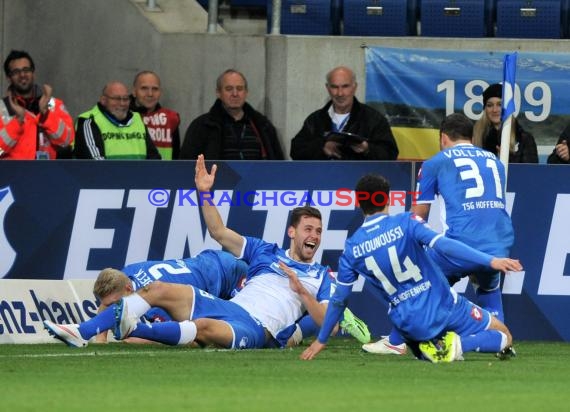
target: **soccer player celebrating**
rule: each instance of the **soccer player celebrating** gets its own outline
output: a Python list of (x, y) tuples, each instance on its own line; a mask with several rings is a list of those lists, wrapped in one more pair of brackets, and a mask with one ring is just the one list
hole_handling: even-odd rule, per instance
[[(506, 210), (506, 179), (503, 165), (494, 154), (472, 144), (473, 124), (468, 118), (461, 114), (451, 114), (443, 122), (440, 129), (440, 144), (442, 151), (424, 163), (418, 175), (416, 191), (418, 195), (417, 202), (410, 210), (427, 221), (432, 202), (439, 200), (445, 212), (445, 221), (441, 222), (445, 230), (445, 236), (462, 242), (476, 249), (494, 256), (503, 257), (509, 256), (510, 249), (514, 241), (514, 233), (510, 217)], [(452, 286), (464, 276), (469, 276), (475, 288), (478, 304), (504, 323), (504, 315), (500, 285), (501, 273), (485, 266), (474, 265), (451, 258), (432, 249), (430, 255), (442, 270)], [(377, 342), (364, 345), (363, 349), (369, 352), (384, 354), (405, 354), (406, 345), (396, 331), (392, 330), (389, 337), (384, 338)]]
[[(173, 345), (192, 343), (237, 349), (246, 348), (285, 347), (297, 328), (296, 322), (307, 312), (317, 324), (321, 324), (331, 295), (332, 279), (328, 272), (328, 268), (313, 260), (320, 243), (322, 230), (321, 213), (310, 205), (293, 209), (287, 233), (292, 245), (286, 250), (257, 238), (242, 236), (224, 225), (215, 205), (208, 202), (208, 195), (213, 185), (217, 168), (213, 166), (210, 174), (206, 169), (204, 158), (200, 154), (196, 166), (196, 185), (202, 200), (200, 204), (210, 235), (232, 254), (249, 264), (247, 281), (239, 293), (229, 300), (222, 300), (193, 286), (153, 282), (135, 294), (129, 295), (77, 328), (81, 335), (77, 343), (69, 338), (69, 327), (44, 322), (45, 327), (57, 338), (73, 346), (85, 346), (86, 340), (103, 330), (114, 328), (115, 337), (120, 340), (130, 336)], [(150, 326), (139, 322), (137, 318), (155, 306), (164, 308), (175, 321), (163, 322)], [(368, 328), (358, 319), (346, 314), (340, 326), (362, 341), (369, 340)], [(85, 324), (89, 324), (89, 331), (84, 334)]]
[(433, 248), (443, 255), (499, 271), (522, 270), (520, 261), (507, 258), (496, 258), (436, 233), (428, 227), (421, 218), (411, 213), (388, 216), (388, 205), (380, 205), (370, 200), (375, 192), (389, 193), (390, 185), (386, 179), (377, 175), (366, 175), (357, 182), (356, 193), (369, 193), (369, 198), (359, 201), (365, 218), (364, 223), (347, 241), (339, 262), (336, 291), (330, 301), (324, 321), (316, 341), (302, 353), (301, 358), (305, 360), (313, 359), (325, 346), (331, 331), (347, 303), (353, 285), (360, 274), (381, 290), (383, 298), (389, 305), (388, 314), (395, 328), (404, 338), (416, 356), (434, 362), (449, 362), (462, 359), (462, 353), (476, 350), (482, 352), (498, 352), (512, 345), (512, 338), (508, 329), (502, 322), (451, 289), (447, 280), (439, 268), (428, 255), (424, 248)]

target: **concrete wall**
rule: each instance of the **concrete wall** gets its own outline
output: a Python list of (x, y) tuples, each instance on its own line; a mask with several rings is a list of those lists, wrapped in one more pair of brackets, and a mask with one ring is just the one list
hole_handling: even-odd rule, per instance
[[(231, 66), (243, 71), (248, 78), (250, 89), (249, 101), (254, 107), (268, 115), (278, 129), (284, 148), (288, 153), (290, 140), (300, 128), (305, 117), (325, 103), (327, 98), (324, 82), (325, 73), (336, 65), (348, 65), (354, 69), (359, 80), (358, 98), (364, 99), (364, 46), (391, 46), (395, 47), (566, 52), (570, 50), (570, 40), (441, 39), (415, 38), (313, 37), (295, 36), (234, 35), (225, 33), (220, 27), (217, 34), (206, 34), (207, 14), (192, 0), (158, 0), (159, 12), (144, 11), (145, 0), (0, 0), (0, 44), (3, 59), (12, 48), (28, 50), (36, 62), (38, 82), (47, 82), (53, 86), (55, 95), (62, 98), (74, 116), (94, 105), (104, 84), (110, 80), (117, 79), (130, 85), (135, 74), (142, 69), (155, 70), (162, 78), (164, 91), (163, 104), (181, 112), (183, 134), (191, 119), (208, 110), (214, 100), (215, 81), (218, 74)], [(1, 85), (4, 90), (7, 84), (2, 75)]]

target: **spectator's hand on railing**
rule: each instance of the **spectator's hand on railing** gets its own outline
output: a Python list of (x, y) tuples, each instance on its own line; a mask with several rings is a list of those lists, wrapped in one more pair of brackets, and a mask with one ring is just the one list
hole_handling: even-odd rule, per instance
[(568, 162), (570, 158), (570, 154), (567, 141), (563, 139), (563, 141), (555, 146), (555, 150), (558, 157), (567, 162)]

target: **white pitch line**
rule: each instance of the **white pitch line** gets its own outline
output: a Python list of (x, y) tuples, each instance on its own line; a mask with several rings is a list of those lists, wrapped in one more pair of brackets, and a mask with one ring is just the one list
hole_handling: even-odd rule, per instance
[[(154, 355), (158, 354), (167, 353), (167, 351), (127, 351), (105, 352), (89, 352), (80, 351), (72, 353), (56, 353), (34, 354), (26, 354), (4, 355), (0, 355), (0, 358), (38, 358), (61, 357), (76, 357), (99, 356), (112, 356), (131, 355), (135, 355), (139, 354), (148, 356), (149, 355)], [(187, 353), (183, 352), (173, 351), (168, 354), (170, 355), (178, 353)]]

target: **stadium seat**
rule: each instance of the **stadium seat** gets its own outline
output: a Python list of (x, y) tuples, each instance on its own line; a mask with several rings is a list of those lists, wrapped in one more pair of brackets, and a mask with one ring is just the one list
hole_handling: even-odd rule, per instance
[[(335, 34), (335, 30), (333, 26), (333, 6), (339, 2), (331, 2), (331, 0), (283, 0), (281, 6), (281, 23), (280, 28), (281, 34), (320, 35), (330, 35)], [(271, 25), (272, 5), (272, 0), (267, 0), (268, 32), (270, 32)]]
[(561, 10), (562, 16), (561, 15), (562, 21), (562, 33), (564, 38), (569, 38), (570, 36), (570, 0), (562, 0), (562, 6)]
[(415, 0), (344, 0), (343, 11), (344, 35), (357, 36), (407, 36), (416, 34), (416, 17)]
[(208, 0), (197, 0), (197, 1), (207, 12), (208, 8)]
[(230, 0), (229, 2), (231, 7), (243, 7), (247, 8), (249, 7), (266, 8), (267, 4), (267, 0)]
[(497, 27), (496, 36), (503, 38), (562, 38), (562, 5), (561, 0), (498, 0), (497, 5), (497, 19), (496, 23)]
[(438, 37), (485, 37), (487, 33), (485, 9), (486, 5), (484, 0), (422, 0), (421, 5), (421, 36)]
[(485, 0), (485, 23), (487, 31), (487, 37), (495, 37), (496, 8), (497, 0)]

